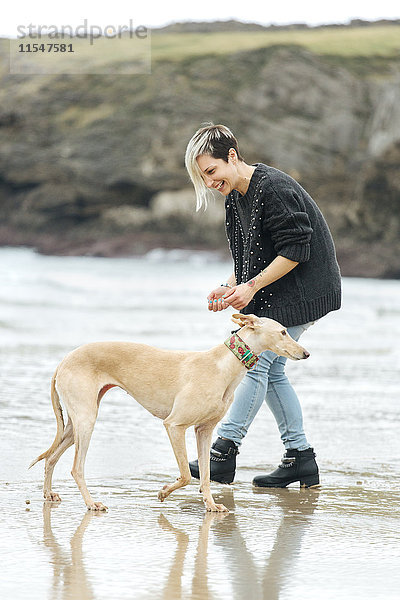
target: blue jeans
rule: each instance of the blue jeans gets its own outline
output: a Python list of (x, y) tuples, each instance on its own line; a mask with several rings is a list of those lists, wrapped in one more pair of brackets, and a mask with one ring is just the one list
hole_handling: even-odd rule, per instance
[[(287, 359), (279, 356), (270, 351), (262, 352), (255, 368), (249, 370), (235, 392), (235, 397), (226, 419), (217, 430), (219, 436), (231, 440), (240, 445), (258, 411), (265, 400), (273, 414), (277, 423), (285, 449), (292, 448), (302, 451), (310, 447), (303, 429), (302, 409), (299, 400), (284, 371)], [(286, 330), (296, 342), (312, 323), (291, 327)]]

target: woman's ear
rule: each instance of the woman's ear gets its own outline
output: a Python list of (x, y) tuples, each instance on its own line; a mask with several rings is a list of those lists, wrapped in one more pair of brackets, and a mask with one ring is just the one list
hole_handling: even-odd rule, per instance
[(229, 158), (233, 161), (237, 160), (237, 154), (234, 148), (230, 148), (228, 152), (228, 160)]

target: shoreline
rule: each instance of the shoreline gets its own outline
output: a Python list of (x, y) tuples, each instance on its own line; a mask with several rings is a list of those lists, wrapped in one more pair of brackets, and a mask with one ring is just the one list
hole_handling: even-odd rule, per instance
[[(185, 234), (170, 233), (163, 235), (158, 232), (131, 232), (118, 235), (114, 234), (106, 235), (102, 232), (95, 236), (91, 231), (84, 235), (80, 232), (73, 235), (51, 234), (47, 232), (42, 234), (29, 233), (9, 230), (3, 226), (0, 230), (0, 247), (18, 248), (23, 247), (30, 248), (39, 254), (50, 256), (84, 256), (104, 258), (124, 258), (145, 256), (150, 252), (158, 250), (165, 252), (207, 253), (218, 261), (230, 261), (231, 257), (226, 243), (222, 246), (198, 241), (191, 243), (185, 239)], [(400, 280), (400, 269), (394, 271), (384, 266), (392, 263), (390, 253), (387, 248), (375, 248), (371, 245), (356, 245), (352, 239), (344, 238), (341, 243), (336, 245), (338, 260), (343, 277), (351, 277)]]
[(231, 257), (226, 247), (221, 247), (204, 243), (197, 243), (191, 244), (184, 240), (178, 235), (171, 235), (163, 236), (158, 233), (146, 232), (140, 233), (136, 232), (105, 236), (100, 233), (97, 237), (90, 233), (86, 236), (79, 235), (75, 236), (44, 233), (40, 235), (23, 233), (0, 228), (0, 247), (9, 247), (14, 248), (23, 247), (30, 248), (37, 253), (50, 256), (87, 256), (109, 258), (120, 258), (134, 256), (142, 256), (156, 249), (162, 249), (168, 251), (178, 250), (196, 252), (207, 252), (219, 255), (222, 259)]

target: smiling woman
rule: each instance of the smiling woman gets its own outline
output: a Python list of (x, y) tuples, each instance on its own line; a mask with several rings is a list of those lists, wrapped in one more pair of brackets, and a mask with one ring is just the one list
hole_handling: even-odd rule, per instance
[(210, 124), (198, 130), (188, 144), (185, 157), (185, 164), (195, 188), (198, 211), (204, 203), (207, 208), (208, 200), (213, 195), (207, 188), (214, 188), (226, 195), (236, 187), (241, 186), (243, 190), (247, 186), (254, 168), (245, 164), (239, 150), (237, 140), (229, 129), (222, 125), (214, 126)]
[[(282, 171), (260, 163), (248, 165), (240, 154), (238, 142), (229, 127), (210, 124), (198, 130), (188, 143), (185, 162), (196, 191), (197, 209), (205, 205), (212, 189), (225, 195), (226, 231), (234, 263), (234, 271), (225, 283), (212, 290), (208, 297), (208, 309), (214, 312), (224, 310), (230, 306), (245, 313), (273, 319), (282, 324), (296, 341), (311, 324), (341, 305), (341, 281), (332, 238), (324, 217), (311, 197), (296, 181)], [(286, 359), (266, 351), (261, 356), (257, 366), (248, 373), (237, 390), (228, 418), (218, 430), (219, 437), (211, 452), (211, 479), (229, 484), (234, 479), (238, 449), (261, 405), (265, 399), (277, 422), (286, 451), (282, 464), (270, 475), (258, 477), (253, 481), (254, 485), (264, 487), (283, 487), (297, 481), (306, 487), (319, 484), (319, 473), (314, 453), (304, 433), (301, 405), (284, 371)], [(190, 463), (192, 475), (199, 477), (198, 462)]]
[(213, 188), (226, 195), (236, 189), (243, 195), (246, 193), (251, 177), (256, 167), (248, 165), (238, 158), (238, 152), (232, 147), (227, 151), (228, 162), (226, 163), (223, 159), (210, 157), (209, 155), (202, 155), (197, 157), (197, 163), (202, 173), (202, 177), (205, 184), (208, 188)]

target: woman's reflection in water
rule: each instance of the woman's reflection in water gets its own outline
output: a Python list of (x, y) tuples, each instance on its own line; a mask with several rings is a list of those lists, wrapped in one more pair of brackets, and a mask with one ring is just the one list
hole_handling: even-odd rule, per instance
[[(289, 578), (293, 573), (296, 567), (296, 560), (300, 553), (303, 539), (312, 521), (312, 515), (317, 506), (319, 494), (317, 490), (265, 489), (253, 489), (254, 493), (268, 496), (269, 503), (264, 510), (280, 509), (281, 515), (271, 552), (266, 553), (265, 567), (262, 573), (255, 562), (253, 554), (247, 548), (245, 538), (242, 533), (234, 513), (229, 518), (215, 527), (214, 534), (214, 540), (224, 553), (231, 573), (233, 598), (242, 599), (253, 599), (278, 600), (281, 592), (290, 582)], [(265, 538), (266, 533), (270, 537), (271, 532), (263, 532), (260, 528), (258, 535)], [(253, 529), (251, 534), (253, 543), (255, 534)]]

